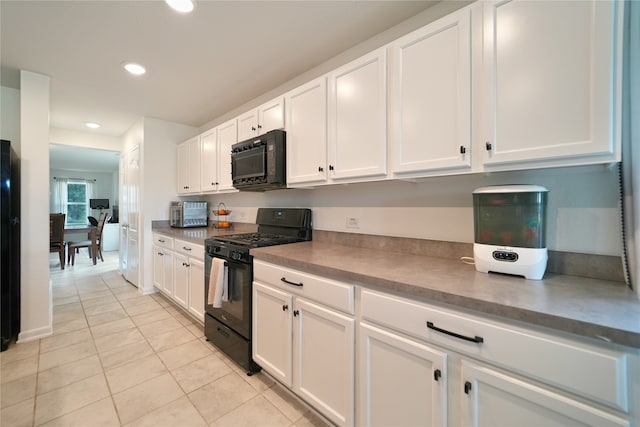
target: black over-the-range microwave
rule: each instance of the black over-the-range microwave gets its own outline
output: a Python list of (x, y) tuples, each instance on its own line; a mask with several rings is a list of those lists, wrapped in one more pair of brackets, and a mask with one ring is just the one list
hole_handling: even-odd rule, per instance
[(286, 187), (286, 135), (284, 130), (273, 130), (264, 134), (233, 145), (231, 154), (233, 186), (242, 191), (263, 191), (277, 189)]

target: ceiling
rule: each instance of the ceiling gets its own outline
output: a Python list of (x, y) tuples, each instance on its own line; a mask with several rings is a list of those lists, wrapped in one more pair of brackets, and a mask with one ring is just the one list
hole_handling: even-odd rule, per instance
[(101, 172), (113, 173), (119, 169), (120, 152), (116, 152), (89, 148), (54, 144), (49, 144), (50, 159), (49, 161), (50, 169), (69, 170), (84, 172), (89, 171), (94, 173)]
[[(99, 122), (103, 127), (92, 132), (121, 137), (139, 117), (152, 117), (198, 127), (292, 79), (357, 44), (397, 24), (436, 3), (432, 1), (302, 1), (198, 1), (194, 12), (185, 16), (174, 12), (162, 1), (19, 1), (1, 0), (0, 19), (2, 86), (19, 87), (19, 69), (51, 76), (50, 121), (52, 127), (86, 131), (85, 121)], [(147, 68), (146, 76), (134, 77), (120, 67), (125, 60), (139, 62)]]

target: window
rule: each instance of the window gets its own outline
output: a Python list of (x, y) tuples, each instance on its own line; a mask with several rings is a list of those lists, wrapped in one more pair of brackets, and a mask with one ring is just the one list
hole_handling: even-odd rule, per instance
[(87, 222), (88, 203), (87, 190), (87, 184), (84, 182), (67, 182), (67, 215), (66, 220), (67, 224), (86, 224)]

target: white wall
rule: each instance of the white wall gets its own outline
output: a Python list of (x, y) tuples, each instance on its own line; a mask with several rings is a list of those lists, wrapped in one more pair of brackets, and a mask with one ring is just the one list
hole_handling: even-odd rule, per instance
[(17, 89), (1, 86), (0, 89), (0, 139), (11, 141), (12, 145), (18, 156), (20, 156), (20, 91)]
[[(579, 167), (466, 175), (430, 178), (417, 182), (393, 181), (328, 186), (311, 189), (290, 189), (256, 193), (244, 192), (204, 197), (214, 206), (223, 201), (232, 212), (231, 221), (255, 222), (256, 208), (261, 207), (311, 207), (313, 212), (314, 229), (472, 243), (474, 239), (472, 193), (474, 189), (488, 185), (523, 184), (538, 184), (550, 189), (547, 213), (547, 247), (553, 250), (619, 256), (621, 252), (621, 233), (619, 223), (617, 169), (610, 169), (604, 166)], [(346, 228), (346, 218), (357, 218), (360, 225), (359, 229)]]
[(49, 278), (49, 256), (46, 246), (48, 238), (48, 174), (41, 172), (49, 170), (49, 115), (50, 81), (49, 77), (21, 70), (20, 112), (21, 156), (21, 328), (19, 335), (19, 341), (35, 339), (52, 333), (52, 307), (51, 286)]
[(151, 118), (144, 118), (144, 143), (143, 158), (141, 169), (143, 174), (141, 181), (141, 192), (143, 199), (141, 203), (143, 224), (139, 227), (141, 231), (140, 240), (143, 245), (144, 251), (141, 255), (141, 266), (140, 289), (142, 293), (149, 293), (154, 291), (153, 282), (153, 259), (152, 254), (153, 238), (151, 230), (152, 220), (168, 219), (170, 202), (175, 199), (177, 161), (176, 156), (176, 144), (189, 138), (199, 133), (197, 128)]

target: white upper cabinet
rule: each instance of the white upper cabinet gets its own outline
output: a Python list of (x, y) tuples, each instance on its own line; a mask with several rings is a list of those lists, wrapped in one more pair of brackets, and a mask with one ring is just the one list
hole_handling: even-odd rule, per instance
[(448, 173), (452, 170), (465, 170), (471, 168), (471, 61), (470, 8), (464, 8), (405, 36), (392, 43), (390, 49), (390, 125), (392, 172), (398, 176), (439, 174)]
[(614, 161), (620, 161), (620, 58), (622, 2), (602, 1), (513, 1), (482, 1), (483, 26), (482, 77), (482, 133), (481, 148), (485, 170), (520, 169), (525, 167), (556, 166)]
[(216, 191), (219, 183), (218, 179), (218, 153), (217, 128), (215, 128), (201, 135), (201, 190), (204, 192)]
[(231, 146), (237, 142), (237, 124), (235, 119), (222, 124), (216, 128), (204, 133), (200, 136), (201, 146), (201, 192), (219, 192), (238, 191), (232, 186), (231, 165)]
[(287, 185), (315, 183), (324, 182), (327, 176), (327, 117), (326, 108), (327, 104), (326, 77), (321, 77), (291, 91), (285, 95), (287, 134)]
[(188, 194), (200, 192), (200, 141), (199, 137), (195, 137), (178, 145), (177, 150), (177, 194)]
[(350, 180), (355, 181), (359, 178), (386, 177), (387, 171), (387, 141), (386, 48), (381, 48), (350, 63), (330, 73), (328, 77), (328, 115), (329, 177), (333, 180)]
[(248, 112), (242, 115), (237, 118), (238, 134), (238, 141), (242, 141), (265, 133), (275, 129), (284, 129), (284, 97), (279, 97), (262, 105), (256, 109)]
[(222, 124), (217, 128), (218, 152), (218, 184), (217, 189), (220, 191), (237, 191), (233, 186), (231, 171), (231, 149), (232, 145), (238, 142), (237, 131), (237, 125), (235, 120), (231, 120)]

